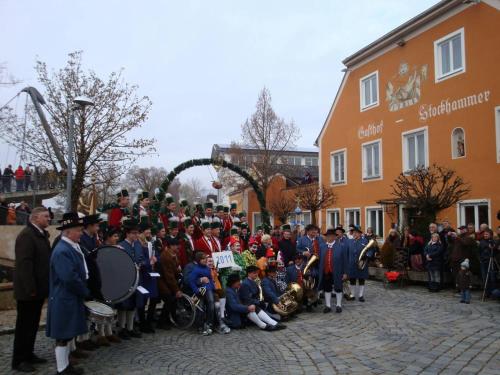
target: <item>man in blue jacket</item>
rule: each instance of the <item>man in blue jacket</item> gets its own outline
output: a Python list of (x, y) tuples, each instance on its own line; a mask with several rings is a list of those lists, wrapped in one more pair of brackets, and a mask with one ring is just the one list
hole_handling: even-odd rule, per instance
[(331, 311), (331, 296), (332, 288), (335, 292), (336, 300), (336, 312), (338, 313), (342, 312), (341, 302), (342, 300), (342, 290), (343, 280), (347, 279), (348, 258), (347, 253), (347, 248), (340, 241), (336, 239), (335, 229), (328, 229), (325, 235), (326, 237), (326, 243), (322, 244), (320, 249), (319, 278), (319, 289), (324, 290), (325, 306), (323, 312), (327, 313)]
[(215, 297), (214, 295), (215, 287), (210, 268), (207, 265), (207, 260), (208, 256), (203, 252), (200, 251), (195, 254), (195, 265), (189, 274), (188, 283), (192, 291), (196, 294), (197, 298), (202, 299), (205, 307), (205, 314), (203, 318), (203, 323), (201, 331), (202, 335), (208, 335), (212, 334), (214, 326), (216, 314), (215, 313)]
[(270, 317), (263, 309), (264, 307), (263, 292), (261, 301), (261, 291), (259, 286), (256, 281), (258, 278), (259, 268), (256, 266), (250, 266), (246, 268), (247, 276), (242, 282), (238, 292), (239, 297), (243, 305), (251, 306), (251, 305), (255, 306), (254, 314), (249, 314), (248, 318), (253, 322), (261, 329), (270, 331), (285, 328), (285, 326), (278, 324), (278, 322)]
[(266, 277), (262, 278), (261, 286), (263, 291), (264, 301), (266, 304), (266, 313), (274, 319), (278, 321), (281, 320), (281, 316), (276, 313), (273, 309), (272, 304), (278, 304), (281, 294), (277, 286), (276, 278), (277, 274), (277, 270), (275, 266), (271, 265), (266, 269)]
[(82, 374), (83, 370), (75, 368), (69, 364), (70, 348), (68, 344), (73, 338), (88, 331), (85, 312), (84, 299), (90, 294), (87, 286), (88, 270), (83, 253), (78, 243), (82, 234), (83, 223), (76, 212), (63, 214), (61, 225), (58, 229), (62, 231), (62, 236), (51, 255), (50, 266), (50, 288), (46, 330), (47, 336), (56, 340), (55, 352), (57, 367), (57, 374)]
[[(348, 277), (349, 275), (350, 283), (351, 295), (353, 294), (361, 302), (365, 302), (364, 295), (365, 280), (369, 277), (368, 267), (367, 263), (363, 269), (358, 269), (358, 262), (362, 249), (368, 244), (368, 240), (362, 236), (362, 229), (358, 226), (353, 226), (353, 232), (352, 234), (353, 238), (347, 241), (349, 260)], [(372, 256), (374, 250), (368, 250), (368, 257)]]

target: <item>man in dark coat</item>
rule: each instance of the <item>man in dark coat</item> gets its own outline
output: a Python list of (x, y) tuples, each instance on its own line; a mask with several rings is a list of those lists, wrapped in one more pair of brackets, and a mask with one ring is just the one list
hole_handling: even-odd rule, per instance
[(294, 264), (294, 259), (296, 252), (296, 244), (291, 239), (292, 235), (291, 231), (291, 227), (288, 223), (282, 226), (282, 237), (278, 244), (279, 251), (281, 252), (281, 256), (285, 267)]
[[(369, 276), (367, 263), (361, 271), (358, 267), (358, 261), (362, 250), (368, 243), (367, 239), (362, 237), (362, 231), (360, 227), (354, 225), (353, 230), (353, 238), (348, 240), (347, 244), (349, 259), (349, 265), (348, 274), (350, 281), (351, 295), (357, 296), (360, 302), (364, 302), (364, 289), (365, 281)], [(368, 255), (370, 258), (372, 251), (368, 250)]]
[(34, 354), (34, 345), (39, 324), (42, 307), (49, 291), (49, 266), (51, 250), (49, 240), (49, 233), (45, 230), (48, 226), (50, 219), (47, 209), (43, 207), (36, 207), (32, 212), (28, 225), (21, 231), (16, 239), (15, 250), (14, 294), (17, 302), (17, 315), (12, 364), (13, 369), (24, 372), (35, 372), (33, 364), (46, 362), (46, 360), (38, 357)]
[(341, 302), (342, 300), (343, 280), (347, 279), (348, 259), (347, 248), (344, 242), (342, 243), (336, 239), (335, 229), (328, 229), (325, 235), (327, 243), (323, 243), (320, 248), (319, 277), (319, 288), (324, 291), (325, 304), (324, 313), (331, 312), (331, 293), (333, 288), (336, 296), (336, 313), (342, 312)]
[(75, 369), (69, 362), (70, 347), (69, 343), (74, 337), (84, 334), (88, 331), (84, 301), (89, 294), (87, 286), (88, 270), (83, 253), (78, 243), (82, 234), (83, 222), (76, 212), (64, 213), (61, 225), (57, 229), (62, 231), (61, 239), (53, 250), (50, 261), (50, 289), (46, 331), (47, 336), (56, 340), (55, 352), (57, 369), (57, 374), (75, 374), (84, 372), (79, 369)]

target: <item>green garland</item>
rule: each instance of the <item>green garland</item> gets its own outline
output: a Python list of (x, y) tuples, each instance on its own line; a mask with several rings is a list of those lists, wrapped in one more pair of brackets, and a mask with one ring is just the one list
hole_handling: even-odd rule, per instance
[(180, 164), (171, 171), (159, 187), (159, 192), (155, 195), (155, 199), (159, 202), (161, 202), (165, 199), (165, 195), (168, 190), (169, 186), (174, 180), (178, 174), (185, 170), (196, 166), (215, 165), (227, 168), (238, 174), (248, 182), (255, 192), (260, 205), (262, 221), (265, 232), (269, 233), (271, 229), (269, 212), (266, 207), (266, 201), (263, 193), (258, 184), (252, 176), (238, 166), (221, 159), (204, 158), (202, 159), (193, 159)]

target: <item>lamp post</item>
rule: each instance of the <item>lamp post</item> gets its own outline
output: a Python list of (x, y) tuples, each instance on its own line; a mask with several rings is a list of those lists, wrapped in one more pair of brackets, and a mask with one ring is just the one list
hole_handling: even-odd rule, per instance
[(75, 114), (75, 110), (83, 110), (87, 106), (93, 106), (94, 104), (92, 100), (86, 97), (80, 96), (73, 99), (73, 104), (71, 108), (71, 112), (69, 124), (69, 131), (68, 133), (69, 137), (68, 141), (67, 172), (66, 195), (66, 212), (71, 211), (72, 191), (72, 167), (73, 163), (74, 141)]
[(296, 226), (297, 224), (301, 226), (302, 226), (302, 222), (301, 217), (302, 211), (300, 207), (300, 200), (301, 199), (297, 198), (297, 206), (294, 211), (296, 219)]

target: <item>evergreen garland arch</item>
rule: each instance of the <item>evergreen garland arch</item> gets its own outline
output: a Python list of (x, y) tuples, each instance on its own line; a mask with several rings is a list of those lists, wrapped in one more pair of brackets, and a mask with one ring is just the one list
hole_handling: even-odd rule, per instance
[(177, 176), (183, 171), (192, 167), (199, 166), (214, 165), (229, 169), (241, 176), (248, 182), (255, 192), (260, 206), (262, 221), (265, 230), (268, 234), (271, 228), (270, 223), (270, 216), (266, 206), (266, 200), (262, 191), (253, 177), (238, 166), (222, 159), (203, 158), (201, 159), (193, 159), (180, 164), (170, 172), (160, 186), (155, 198), (160, 202), (164, 200), (166, 192), (168, 191), (169, 186)]

